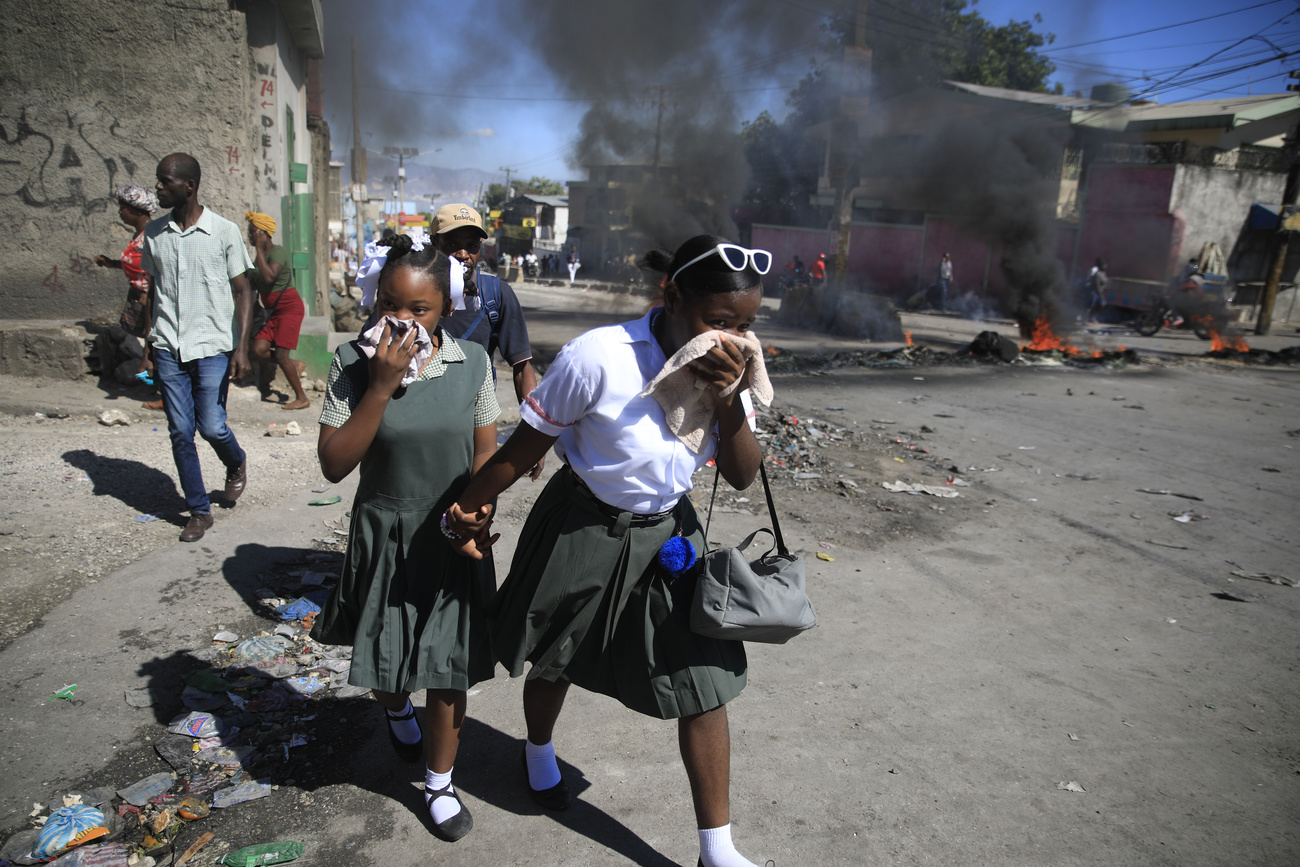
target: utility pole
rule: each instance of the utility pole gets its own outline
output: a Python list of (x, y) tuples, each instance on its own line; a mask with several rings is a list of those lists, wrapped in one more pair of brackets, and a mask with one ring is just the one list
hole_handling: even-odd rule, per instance
[(835, 217), (837, 234), (834, 286), (838, 291), (844, 288), (847, 275), (853, 204), (853, 191), (859, 182), (860, 125), (867, 113), (872, 54), (867, 44), (867, 0), (858, 0), (854, 45), (845, 47), (841, 71), (839, 110), (828, 145), (829, 173), (836, 187)]
[(404, 184), (406, 175), (404, 167), (404, 157), (409, 156), (416, 157), (421, 152), (416, 148), (387, 147), (383, 148), (382, 153), (387, 156), (397, 155), (399, 159), (398, 175), (394, 179), (396, 186), (394, 191), (398, 201), (398, 213), (404, 213), (405, 200), (404, 195)]
[(355, 215), (356, 247), (355, 252), (359, 262), (364, 244), (361, 235), (362, 220), (361, 207), (367, 197), (367, 186), (368, 176), (365, 150), (362, 140), (360, 117), (358, 55), (358, 45), (355, 35), (352, 39), (352, 103), (353, 125), (353, 147), (351, 152), (350, 169)]
[(505, 188), (506, 200), (511, 199), (511, 184), (510, 186), (511, 175), (514, 170), (508, 167), (499, 167), (499, 171), (505, 172), (506, 176)]
[[(1291, 157), (1279, 215), (1278, 237), (1275, 242), (1274, 254), (1265, 283), (1255, 330), (1256, 335), (1268, 335), (1271, 329), (1273, 310), (1289, 252), (1291, 236), (1298, 221), (1296, 215), (1297, 192), (1300, 187), (1300, 121), (1296, 123), (1283, 151)], [(1289, 77), (1300, 80), (1300, 70), (1289, 72)], [(1287, 90), (1300, 91), (1300, 84), (1290, 84)]]
[(662, 85), (648, 86), (647, 91), (655, 95), (654, 100), (644, 100), (657, 106), (657, 116), (653, 157), (653, 182), (657, 190), (659, 184), (661, 155), (662, 125), (665, 106), (669, 104), (666, 99), (667, 88)]

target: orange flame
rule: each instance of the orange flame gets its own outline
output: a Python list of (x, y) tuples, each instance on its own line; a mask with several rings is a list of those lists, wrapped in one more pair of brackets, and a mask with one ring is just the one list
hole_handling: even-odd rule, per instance
[(1222, 336), (1212, 324), (1209, 328), (1211, 347), (1211, 352), (1221, 352), (1229, 349), (1239, 352), (1249, 352), (1250, 348), (1246, 341), (1239, 335), (1232, 335)]
[(1068, 338), (1063, 338), (1055, 333), (1048, 318), (1044, 316), (1035, 321), (1032, 327), (1030, 341), (1024, 348), (1037, 351), (1059, 350), (1068, 354), (1079, 354), (1080, 350), (1069, 343)]
[(912, 332), (909, 331), (905, 333), (906, 346), (913, 346), (912, 336)]

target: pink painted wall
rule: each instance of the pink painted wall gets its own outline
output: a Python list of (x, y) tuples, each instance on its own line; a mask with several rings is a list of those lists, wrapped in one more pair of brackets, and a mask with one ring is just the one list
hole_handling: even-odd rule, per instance
[(874, 289), (889, 294), (906, 294), (912, 292), (917, 283), (923, 235), (921, 227), (869, 226), (854, 226), (850, 235), (849, 274), (865, 281)]
[(983, 292), (986, 273), (996, 268), (996, 261), (990, 269), (989, 249), (986, 243), (972, 236), (958, 224), (939, 218), (929, 218), (926, 225), (924, 257), (920, 272), (926, 286), (938, 276), (938, 266), (944, 252), (951, 253), (954, 272), (953, 282), (955, 291), (960, 292), (968, 291)]
[(1085, 192), (1083, 224), (1078, 251), (1078, 269), (1084, 274), (1097, 257), (1106, 259), (1110, 276), (1120, 279), (1163, 281), (1168, 273), (1171, 253), (1179, 247), (1182, 231), (1169, 210), (1175, 175), (1175, 168), (1108, 166), (1095, 166), (1090, 171)]

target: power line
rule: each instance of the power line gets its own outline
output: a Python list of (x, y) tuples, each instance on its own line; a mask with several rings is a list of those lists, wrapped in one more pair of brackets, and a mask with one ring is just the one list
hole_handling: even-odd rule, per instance
[(1056, 52), (1130, 38), (1212, 20), (1276, 4), (1285, 0), (1270, 0), (1261, 3), (1213, 15), (1126, 34), (1062, 46), (1057, 46), (1047, 49), (1044, 53)]
[[(1152, 92), (1167, 85), (1188, 72), (1199, 67), (1230, 50), (1254, 38), (1296, 14), (1297, 9), (1293, 9), (1271, 24), (1257, 32), (1241, 39), (1231, 45), (1213, 53), (1204, 59), (1185, 68), (1166, 79), (1157, 83), (1136, 96), (1144, 95)], [(1269, 60), (1264, 62), (1270, 62), (1273, 58)]]

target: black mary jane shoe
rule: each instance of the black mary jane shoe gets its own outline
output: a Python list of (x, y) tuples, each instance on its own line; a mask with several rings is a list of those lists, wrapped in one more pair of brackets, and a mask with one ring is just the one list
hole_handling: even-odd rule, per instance
[(556, 785), (544, 790), (533, 789), (528, 775), (527, 756), (526, 751), (521, 752), (521, 762), (523, 770), (525, 783), (532, 800), (540, 806), (550, 810), (560, 811), (568, 809), (572, 801), (572, 797), (566, 782), (562, 778)]
[[(388, 722), (387, 728), (391, 744), (395, 752), (401, 760), (409, 764), (413, 764), (422, 760), (424, 752), (423, 730), (414, 705), (409, 705), (410, 709), (406, 714), (399, 717), (393, 717), (385, 708), (385, 717)], [(396, 735), (393, 729), (392, 723), (405, 721), (414, 719), (421, 733), (420, 739), (412, 744), (403, 743)]]
[[(424, 791), (428, 798), (426, 807), (432, 822), (434, 835), (447, 842), (455, 842), (464, 837), (473, 828), (473, 819), (466, 806), (450, 783), (447, 787), (439, 790), (430, 790), (426, 784)], [(460, 812), (440, 824), (433, 818), (432, 804), (440, 797), (453, 797), (461, 806)]]

